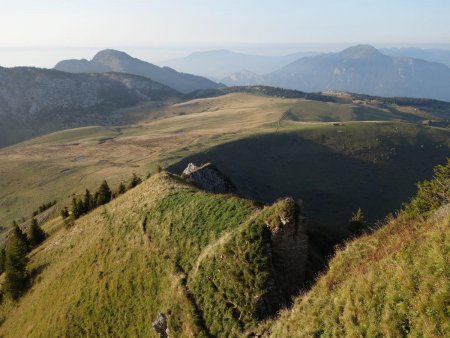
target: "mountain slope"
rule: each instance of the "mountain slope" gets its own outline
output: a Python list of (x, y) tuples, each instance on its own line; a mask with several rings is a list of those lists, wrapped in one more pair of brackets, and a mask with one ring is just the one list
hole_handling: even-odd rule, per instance
[(228, 50), (216, 50), (212, 51), (198, 52), (193, 53), (186, 57), (169, 60), (164, 62), (164, 64), (180, 71), (196, 74), (213, 78), (220, 79), (225, 78), (234, 73), (243, 71), (245, 70), (252, 73), (263, 74), (269, 73), (285, 66), (297, 60), (302, 57), (316, 55), (319, 53), (311, 52), (302, 52), (281, 56), (271, 56), (253, 55), (235, 52)]
[[(72, 228), (58, 230), (40, 247), (31, 253), (31, 266), (37, 275), (31, 288), (17, 305), (5, 300), (0, 307), (3, 324), (0, 328), (0, 335), (7, 337), (40, 336), (137, 336), (156, 337), (151, 324), (160, 312), (169, 316), (168, 324), (172, 336), (235, 336), (244, 329), (254, 327), (259, 320), (276, 311), (284, 298), (283, 293), (287, 285), (297, 287), (303, 280), (306, 250), (303, 224), (297, 224), (295, 206), (289, 200), (281, 201), (274, 206), (261, 209), (250, 201), (227, 195), (214, 195), (203, 192), (166, 173), (160, 173), (108, 204), (77, 220)], [(284, 262), (283, 248), (271, 247), (271, 241), (278, 243), (278, 237), (283, 237), (284, 231), (297, 233), (289, 243), (297, 243), (300, 249), (297, 263), (303, 267), (299, 277), (282, 269), (283, 265), (273, 257), (272, 251)]]
[(450, 69), (444, 65), (411, 58), (390, 57), (381, 53), (373, 47), (364, 45), (359, 45), (344, 50), (339, 53), (335, 53), (303, 58), (287, 66), (264, 77), (265, 83), (269, 85), (312, 92), (327, 90), (337, 90), (383, 96), (397, 96), (424, 97), (450, 101)]
[[(450, 204), (442, 204), (449, 201), (450, 162), (446, 166), (446, 178), (441, 176), (439, 180), (447, 186), (447, 191), (439, 203), (432, 204), (435, 211), (424, 215), (414, 216), (406, 212), (388, 221), (386, 225), (371, 235), (362, 236), (341, 249), (331, 261), (329, 270), (318, 281), (311, 291), (297, 299), (292, 309), (284, 312), (269, 330), (271, 337), (403, 337), (448, 337), (450, 333), (449, 308), (450, 286)], [(419, 191), (421, 198), (428, 199), (432, 196), (423, 194)]]
[[(234, 174), (229, 163), (239, 159), (249, 163), (243, 154), (249, 154), (249, 158), (260, 161), (247, 164), (256, 168), (255, 172), (268, 172), (274, 165), (260, 150), (276, 138), (278, 147), (269, 147), (274, 156), (281, 156), (280, 167), (302, 186), (316, 170), (306, 170), (320, 159), (321, 163), (332, 163), (335, 158), (344, 172), (332, 171), (333, 166), (321, 167), (328, 179), (320, 181), (326, 191), (322, 195), (318, 189), (298, 190), (292, 195), (306, 198), (311, 191), (315, 197), (306, 199), (308, 212), (320, 212), (320, 203), (330, 204), (346, 221), (353, 210), (348, 209), (361, 207), (360, 203), (344, 203), (337, 193), (343, 185), (349, 192), (348, 196), (360, 196), (363, 192), (370, 200), (371, 192), (383, 198), (382, 183), (394, 175), (387, 168), (392, 168), (405, 189), (394, 190), (398, 203), (384, 202), (394, 208), (409, 196), (404, 191), (412, 192), (413, 183), (429, 175), (432, 166), (440, 161), (448, 152), (448, 132), (441, 128), (418, 126), (397, 122), (420, 123), (424, 120), (440, 120), (448, 116), (448, 105), (441, 109), (432, 102), (423, 106), (401, 106), (369, 98), (358, 103), (339, 103), (287, 98), (282, 97), (305, 97), (303, 93), (256, 87), (225, 95), (221, 90), (216, 96), (143, 109), (141, 113), (130, 109), (130, 115), (141, 114), (145, 120), (138, 124), (113, 127), (83, 127), (56, 132), (0, 150), (0, 225), (6, 227), (13, 221), (29, 215), (40, 205), (53, 200), (70, 202), (66, 192), (82, 193), (85, 188), (96, 189), (99, 181), (106, 178), (113, 188), (123, 180), (128, 180), (134, 172), (142, 177), (156, 170), (156, 166), (168, 167), (190, 155), (211, 151), (199, 162), (218, 161), (223, 169), (256, 198), (273, 200), (294, 189), (284, 180), (271, 173), (264, 178), (256, 176), (241, 166), (239, 175)], [(389, 141), (392, 134), (400, 145), (399, 149), (405, 149), (406, 159), (395, 160), (390, 149), (379, 143), (383, 140)], [(347, 172), (347, 166), (354, 162), (358, 153), (369, 160), (356, 162), (360, 164), (355, 181)], [(372, 173), (379, 166), (372, 161), (379, 157), (388, 167), (381, 166), (381, 173), (373, 177), (370, 183), (364, 184), (364, 173)], [(217, 152), (213, 146), (236, 140)], [(386, 125), (369, 121), (384, 120), (393, 122)], [(405, 168), (406, 176), (400, 169), (408, 162), (412, 166)], [(251, 189), (246, 188), (251, 180), (257, 185)], [(419, 168), (420, 175), (415, 176), (413, 168)], [(253, 140), (240, 140), (246, 136), (253, 136)], [(326, 209), (320, 215), (333, 214)], [(305, 176), (298, 176), (299, 171), (305, 170)], [(163, 119), (154, 119), (155, 116), (168, 116)], [(345, 123), (352, 120), (369, 122)], [(306, 155), (316, 149), (315, 156)], [(340, 121), (344, 126), (333, 126)], [(347, 211), (338, 207), (344, 204)], [(226, 149), (234, 149), (231, 155)], [(373, 205), (364, 201), (370, 209)], [(266, 167), (257, 165), (266, 162)], [(369, 149), (374, 149), (372, 156)], [(346, 187), (343, 180), (349, 183)]]
[(12, 144), (48, 132), (71, 127), (96, 124), (110, 125), (125, 122), (125, 117), (116, 111), (121, 108), (131, 107), (143, 102), (150, 101), (162, 102), (172, 98), (180, 98), (181, 94), (172, 89), (146, 78), (132, 75), (114, 73), (100, 74), (71, 74), (54, 70), (22, 67), (16, 68), (0, 68), (0, 147)]
[(124, 52), (108, 49), (98, 52), (91, 61), (85, 60), (68, 60), (60, 61), (55, 67), (57, 70), (74, 73), (89, 73), (93, 72), (97, 73), (112, 72), (116, 72), (132, 74), (149, 78), (172, 88), (180, 92), (185, 93), (201, 89), (219, 88), (219, 84), (202, 77), (190, 74), (180, 73), (168, 67), (162, 68), (147, 62), (134, 58)]

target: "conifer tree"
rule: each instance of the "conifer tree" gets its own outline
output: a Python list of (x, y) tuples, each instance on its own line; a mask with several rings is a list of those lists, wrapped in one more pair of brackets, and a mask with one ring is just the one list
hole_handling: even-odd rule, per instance
[(24, 241), (23, 236), (19, 232), (14, 229), (12, 235), (9, 239), (6, 247), (5, 272), (5, 280), (3, 286), (3, 291), (13, 299), (16, 299), (22, 295), (28, 285), (29, 275), (27, 268), (26, 269), (27, 260), (26, 253), (27, 255), (28, 247), (26, 241)]
[(30, 246), (29, 241), (29, 240), (26, 234), (21, 230), (16, 221), (13, 221), (12, 225), (13, 227), (13, 235), (17, 236), (25, 245), (28, 252)]
[(64, 220), (65, 219), (69, 217), (69, 212), (67, 207), (64, 207), (61, 211), (61, 216)]
[(97, 206), (103, 205), (111, 201), (112, 194), (110, 189), (108, 185), (106, 180), (104, 180), (100, 187), (98, 191), (98, 195), (96, 201)]
[(6, 256), (6, 252), (4, 248), (0, 251), (0, 274), (2, 274), (5, 270)]
[(141, 183), (142, 181), (140, 177), (139, 177), (134, 173), (133, 172), (133, 176), (130, 182), (129, 187), (131, 189), (135, 187)]
[(74, 219), (78, 219), (83, 213), (84, 209), (83, 202), (75, 197), (73, 197), (72, 204), (72, 215)]
[(83, 212), (86, 213), (87, 213), (94, 208), (94, 205), (91, 193), (90, 192), (87, 188), (86, 190), (83, 203)]
[(122, 194), (126, 192), (126, 187), (124, 183), (122, 181), (119, 186), (118, 193), (118, 194)]
[(29, 233), (29, 237), (31, 246), (36, 246), (40, 244), (45, 240), (46, 236), (46, 234), (38, 224), (37, 220), (34, 217), (31, 222), (30, 230)]

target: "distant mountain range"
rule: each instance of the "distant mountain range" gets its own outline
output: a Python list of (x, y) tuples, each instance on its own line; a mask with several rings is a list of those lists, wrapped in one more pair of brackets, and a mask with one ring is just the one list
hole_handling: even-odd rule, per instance
[(180, 93), (168, 87), (144, 77), (127, 74), (116, 73), (94, 74), (72, 74), (55, 70), (24, 67), (12, 68), (0, 68), (0, 147), (12, 144), (38, 135), (57, 130), (95, 124), (108, 125), (124, 122), (122, 115), (117, 112), (117, 109), (131, 107), (145, 101), (163, 101), (168, 99), (182, 97)]
[(228, 85), (265, 85), (300, 90), (308, 92), (317, 92), (327, 90), (344, 91), (381, 96), (402, 96), (431, 98), (450, 101), (450, 68), (442, 64), (422, 60), (409, 57), (394, 57), (383, 54), (374, 47), (367, 45), (358, 45), (346, 49), (338, 53), (332, 53), (302, 58), (274, 72), (264, 75), (245, 72), (235, 73), (223, 80)]
[(227, 77), (234, 73), (245, 71), (249, 73), (266, 74), (281, 68), (303, 57), (317, 55), (320, 53), (314, 52), (302, 52), (281, 56), (271, 56), (253, 55), (235, 52), (228, 50), (216, 50), (212, 51), (198, 52), (193, 53), (186, 57), (171, 60), (163, 62), (164, 65), (171, 67), (179, 71), (187, 72), (200, 75), (211, 78), (218, 79), (222, 79)]
[(116, 72), (132, 74), (146, 77), (172, 88), (180, 92), (185, 93), (203, 89), (211, 89), (219, 87), (220, 85), (210, 80), (200, 76), (178, 72), (168, 67), (159, 67), (153, 64), (140, 60), (120, 51), (109, 49), (98, 52), (91, 61), (85, 59), (79, 60), (68, 60), (60, 61), (54, 68), (61, 71), (73, 73), (95, 73)]
[(450, 68), (450, 50), (436, 49), (407, 48), (384, 48), (379, 50), (384, 54), (392, 56), (401, 57), (410, 57), (424, 60), (432, 62), (436, 62), (444, 64)]

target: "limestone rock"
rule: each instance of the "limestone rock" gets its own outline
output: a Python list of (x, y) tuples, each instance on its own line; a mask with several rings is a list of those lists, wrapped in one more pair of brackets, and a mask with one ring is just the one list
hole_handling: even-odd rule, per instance
[(157, 317), (153, 323), (152, 324), (153, 329), (156, 331), (160, 338), (170, 338), (169, 330), (167, 321), (168, 319), (166, 315), (162, 313), (159, 313)]
[(200, 188), (206, 191), (214, 193), (233, 193), (236, 189), (233, 183), (214, 166), (213, 164), (209, 163), (201, 166), (197, 166), (193, 163), (189, 163), (189, 164), (183, 172), (183, 176), (187, 177), (196, 185)]

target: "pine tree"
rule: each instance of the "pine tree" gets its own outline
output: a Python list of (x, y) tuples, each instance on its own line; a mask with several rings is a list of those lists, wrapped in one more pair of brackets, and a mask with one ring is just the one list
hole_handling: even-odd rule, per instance
[(83, 212), (86, 213), (87, 213), (94, 208), (94, 205), (91, 193), (90, 192), (87, 188), (85, 194), (84, 198), (83, 207)]
[(6, 256), (6, 252), (4, 248), (0, 251), (0, 274), (2, 274), (5, 270)]
[(46, 238), (46, 234), (38, 224), (37, 220), (34, 217), (31, 222), (31, 224), (29, 233), (29, 237), (31, 246), (37, 246), (42, 243), (45, 239)]
[(84, 209), (83, 202), (75, 197), (73, 197), (72, 202), (72, 215), (74, 219), (78, 219), (83, 213)]
[(126, 192), (126, 187), (124, 183), (122, 181), (119, 186), (118, 193), (118, 194), (122, 194)]
[(13, 221), (12, 225), (13, 227), (13, 235), (17, 236), (25, 245), (28, 252), (30, 245), (29, 240), (26, 234), (21, 230), (16, 221)]
[(19, 232), (14, 229), (6, 247), (5, 272), (6, 276), (3, 286), (5, 293), (13, 299), (16, 299), (21, 296), (27, 287), (29, 279), (29, 274), (26, 267), (27, 261), (26, 255), (28, 250), (27, 244)]
[(129, 187), (131, 189), (135, 187), (141, 183), (142, 181), (140, 177), (139, 177), (134, 173), (133, 172), (133, 176), (130, 182)]
[(61, 216), (64, 220), (65, 219), (69, 217), (69, 212), (67, 207), (64, 207), (61, 211)]
[(104, 180), (99, 189), (96, 201), (97, 202), (96, 205), (98, 206), (103, 205), (111, 201), (112, 194), (110, 189), (108, 185), (106, 180)]

